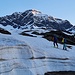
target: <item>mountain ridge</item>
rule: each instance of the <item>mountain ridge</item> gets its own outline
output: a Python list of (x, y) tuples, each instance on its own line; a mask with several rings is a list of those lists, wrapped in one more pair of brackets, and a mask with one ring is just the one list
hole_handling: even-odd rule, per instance
[(33, 26), (41, 27), (45, 27), (45, 28), (50, 30), (51, 29), (64, 30), (65, 30), (72, 27), (73, 26), (68, 20), (64, 20), (57, 18), (51, 17), (53, 16), (48, 16), (47, 14), (43, 14), (39, 11), (32, 9), (31, 10), (27, 10), (24, 12), (16, 12), (11, 15), (7, 15), (3, 17), (0, 17), (0, 24), (2, 24), (4, 26), (10, 25), (14, 27), (12, 28), (23, 29), (27, 29), (28, 27), (28, 25), (30, 25), (30, 29), (33, 29), (35, 27)]

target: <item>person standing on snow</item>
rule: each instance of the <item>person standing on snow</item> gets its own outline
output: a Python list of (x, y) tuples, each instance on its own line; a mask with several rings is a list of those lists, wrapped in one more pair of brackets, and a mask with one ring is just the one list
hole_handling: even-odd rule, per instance
[(54, 35), (53, 40), (54, 42), (53, 43), (55, 48), (55, 44), (56, 45), (58, 49), (57, 39), (58, 40), (56, 35)]
[(63, 46), (63, 50), (67, 50), (66, 45), (66, 39), (64, 37), (62, 40)]

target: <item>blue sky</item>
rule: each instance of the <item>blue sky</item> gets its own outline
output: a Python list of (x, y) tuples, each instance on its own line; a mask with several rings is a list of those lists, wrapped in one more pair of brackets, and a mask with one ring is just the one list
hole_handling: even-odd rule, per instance
[(52, 16), (55, 17), (65, 20), (69, 20), (74, 26), (75, 24), (75, 0), (0, 0), (0, 16), (10, 15), (15, 12), (24, 12), (25, 10), (34, 9), (41, 11), (43, 14), (47, 14)]

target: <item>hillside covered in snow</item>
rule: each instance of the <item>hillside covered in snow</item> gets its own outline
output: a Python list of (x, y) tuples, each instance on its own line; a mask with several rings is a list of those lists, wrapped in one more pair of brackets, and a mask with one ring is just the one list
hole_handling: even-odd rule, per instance
[[(23, 13), (19, 12), (20, 13), (13, 13), (12, 15), (3, 17), (0, 17), (0, 75), (44, 75), (48, 72), (52, 72), (67, 71), (75, 71), (75, 37), (74, 33), (68, 32), (68, 31), (72, 31), (70, 30), (73, 26), (67, 21), (63, 20), (54, 18), (50, 16), (50, 18), (48, 15), (44, 15), (39, 11), (34, 10), (30, 10)], [(54, 48), (52, 39), (53, 35), (54, 34), (56, 34), (57, 35), (59, 40), (58, 43), (58, 48)], [(67, 50), (63, 50), (63, 44), (61, 42), (62, 37), (65, 37), (67, 40)], [(65, 28), (62, 24), (62, 26), (61, 31), (57, 29), (56, 28), (54, 25), (56, 25), (57, 27), (58, 28), (58, 24), (60, 24), (61, 26), (62, 22), (64, 24), (65, 22)], [(65, 29), (63, 32), (63, 28), (62, 30), (63, 27)], [(50, 24), (52, 27), (52, 28), (49, 26)], [(67, 23), (68, 23), (68, 27), (67, 27)], [(65, 30), (67, 29), (67, 31)]]
[(0, 34), (0, 75), (43, 75), (47, 72), (58, 71), (75, 71), (75, 46), (72, 45), (72, 49), (68, 48), (67, 50), (69, 51), (62, 50), (62, 44), (59, 44), (59, 48), (54, 48), (53, 46), (53, 42), (51, 41), (49, 41), (43, 38), (39, 35), (36, 37), (25, 36), (16, 34), (9, 35), (5, 34)]

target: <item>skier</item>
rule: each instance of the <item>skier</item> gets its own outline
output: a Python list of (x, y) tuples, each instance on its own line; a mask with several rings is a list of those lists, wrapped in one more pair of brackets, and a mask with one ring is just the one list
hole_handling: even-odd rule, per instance
[(55, 48), (55, 44), (56, 45), (58, 49), (57, 39), (58, 40), (56, 35), (54, 35), (53, 40), (54, 42), (53, 43)]
[(66, 45), (66, 39), (64, 38), (62, 38), (63, 48), (63, 50), (67, 50)]

